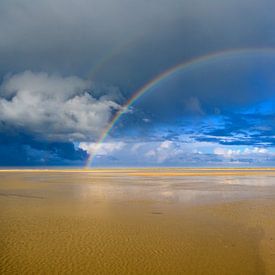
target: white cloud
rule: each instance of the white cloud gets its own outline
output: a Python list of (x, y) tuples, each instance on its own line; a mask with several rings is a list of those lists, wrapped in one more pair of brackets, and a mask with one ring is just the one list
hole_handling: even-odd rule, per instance
[(177, 148), (173, 142), (169, 140), (165, 140), (159, 144), (155, 144), (155, 148), (152, 149), (148, 151), (145, 155), (147, 158), (152, 158), (158, 162), (158, 163), (162, 163), (167, 160), (171, 159), (182, 153), (184, 153), (183, 152), (182, 148)]
[(121, 150), (126, 144), (123, 142), (106, 142), (97, 144), (97, 143), (80, 142), (79, 147), (80, 148), (85, 151), (90, 155), (96, 153), (97, 155), (106, 156), (110, 155), (115, 152)]
[(244, 148), (243, 150), (239, 149), (228, 149), (220, 147), (218, 147), (214, 149), (214, 154), (222, 156), (226, 158), (236, 157), (257, 155), (262, 154), (268, 154), (270, 153), (267, 149), (263, 148), (256, 147), (250, 148)]
[(94, 97), (91, 91), (93, 87), (91, 82), (75, 76), (65, 77), (43, 73), (34, 73), (30, 71), (26, 71), (12, 76), (6, 79), (0, 88), (0, 122), (13, 128), (19, 129), (23, 129), (44, 138), (55, 140), (88, 140), (97, 137), (108, 123), (113, 111), (121, 107), (114, 101), (115, 93), (113, 87), (103, 87), (113, 96), (108, 96)]
[(214, 154), (219, 155), (225, 157), (229, 157), (229, 158), (233, 156), (236, 156), (241, 154), (241, 151), (239, 150), (228, 149), (222, 148), (215, 148), (214, 150)]
[(236, 147), (229, 149), (222, 147), (218, 147), (213, 150), (214, 155), (215, 155), (220, 158), (220, 160), (224, 163), (228, 162), (229, 163), (256, 163), (258, 164), (263, 163), (274, 162), (275, 154), (274, 150), (264, 148), (256, 147), (246, 147), (240, 146), (238, 147), (240, 148)]
[(254, 147), (255, 148), (250, 149), (252, 148), (247, 148), (244, 150), (244, 154), (266, 154), (270, 152), (268, 150), (264, 148)]

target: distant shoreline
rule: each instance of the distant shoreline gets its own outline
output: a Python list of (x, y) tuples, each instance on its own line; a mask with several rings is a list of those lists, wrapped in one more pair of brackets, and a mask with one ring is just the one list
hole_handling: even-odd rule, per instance
[(229, 176), (233, 175), (237, 176), (256, 175), (275, 175), (275, 167), (265, 168), (261, 167), (257, 168), (212, 168), (166, 168), (160, 167), (162, 168), (96, 168), (90, 169), (86, 168), (80, 169), (47, 169), (49, 168), (41, 169), (31, 169), (27, 168), (17, 169), (12, 168), (10, 169), (0, 169), (0, 173), (80, 173), (103, 174), (125, 174), (130, 176), (153, 177), (166, 177), (189, 176)]

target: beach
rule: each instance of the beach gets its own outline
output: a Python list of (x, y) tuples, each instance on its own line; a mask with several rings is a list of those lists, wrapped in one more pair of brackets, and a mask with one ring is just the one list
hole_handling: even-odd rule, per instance
[(7, 274), (275, 274), (275, 168), (243, 169), (239, 168), (217, 169), (157, 168), (135, 169), (123, 169), (86, 169), (62, 170), (8, 169), (0, 171), (0, 274)]

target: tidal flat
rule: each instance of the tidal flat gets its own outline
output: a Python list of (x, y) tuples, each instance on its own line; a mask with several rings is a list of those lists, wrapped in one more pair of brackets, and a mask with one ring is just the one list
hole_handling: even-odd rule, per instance
[(275, 274), (275, 168), (243, 169), (194, 169), (172, 168), (148, 168), (144, 169), (46, 170), (0, 170), (0, 274), (227, 274)]

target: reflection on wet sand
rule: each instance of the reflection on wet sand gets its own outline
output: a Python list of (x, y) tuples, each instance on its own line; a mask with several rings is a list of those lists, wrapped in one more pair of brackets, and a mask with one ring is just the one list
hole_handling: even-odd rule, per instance
[(142, 274), (271, 274), (275, 269), (275, 222), (272, 215), (275, 209), (275, 169), (169, 169), (126, 169), (86, 171), (77, 170), (71, 171), (59, 170), (49, 171), (35, 170), (0, 171), (0, 247), (0, 274)]

